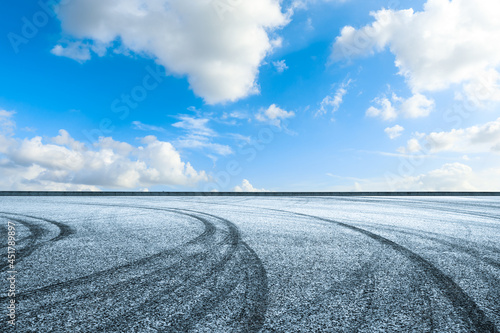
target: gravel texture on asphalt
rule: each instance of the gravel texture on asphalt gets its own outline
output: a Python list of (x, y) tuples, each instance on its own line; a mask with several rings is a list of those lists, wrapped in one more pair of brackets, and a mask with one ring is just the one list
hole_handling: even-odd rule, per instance
[[(500, 198), (488, 197), (120, 197), (1, 197), (0, 204), (1, 261), (0, 272), (3, 283), (0, 298), (2, 313), (1, 332), (466, 332), (497, 332), (500, 327)], [(8, 289), (7, 234), (8, 221), (16, 225), (16, 325), (12, 328), (7, 321)]]

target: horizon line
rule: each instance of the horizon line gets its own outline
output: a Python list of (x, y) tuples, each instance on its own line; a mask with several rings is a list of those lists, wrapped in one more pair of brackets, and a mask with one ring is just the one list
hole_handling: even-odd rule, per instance
[(500, 192), (488, 191), (381, 191), (343, 192), (295, 192), (291, 191), (287, 192), (214, 192), (180, 191), (155, 191), (149, 192), (127, 191), (0, 191), (0, 196), (265, 196), (269, 197), (280, 196), (356, 196), (500, 196)]

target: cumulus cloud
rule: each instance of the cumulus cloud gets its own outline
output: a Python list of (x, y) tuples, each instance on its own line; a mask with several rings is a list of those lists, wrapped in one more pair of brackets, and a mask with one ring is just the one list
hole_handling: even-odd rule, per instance
[(500, 145), (500, 117), (497, 120), (486, 123), (482, 125), (477, 125), (462, 129), (453, 129), (447, 132), (433, 132), (429, 134), (421, 134), (420, 136), (426, 143), (429, 148), (430, 152), (441, 152), (445, 151), (467, 153), (478, 153), (497, 152)]
[(349, 26), (344, 27), (334, 43), (332, 56), (333, 60), (348, 59), (352, 57), (372, 54), (384, 50), (387, 46), (396, 57), (395, 64), (414, 92), (436, 91), (448, 88), (454, 84), (463, 84), (465, 93), (469, 94), (469, 98), (476, 94), (478, 89), (482, 90), (480, 99), (500, 99), (499, 78), (498, 67), (500, 63), (500, 45), (495, 42), (500, 37), (500, 22), (496, 14), (500, 11), (500, 2), (492, 0), (479, 1), (467, 0), (429, 0), (425, 3), (423, 11), (416, 12), (412, 9), (404, 10), (390, 10), (384, 9), (371, 13), (374, 19), (373, 23), (359, 29)]
[(419, 173), (415, 172), (414, 175), (401, 175), (391, 172), (387, 172), (383, 178), (363, 179), (355, 179), (354, 183), (350, 185), (341, 185), (328, 189), (331, 191), (431, 191), (497, 191), (500, 186), (500, 168), (485, 168), (481, 170), (476, 170), (463, 163), (456, 162), (454, 163), (447, 163), (435, 169), (425, 172)]
[(366, 116), (371, 117), (379, 117), (386, 121), (394, 120), (398, 117), (397, 112), (392, 103), (389, 99), (385, 97), (381, 98), (378, 97), (372, 101), (377, 104), (379, 107), (370, 106), (366, 112)]
[(274, 61), (273, 64), (276, 69), (278, 73), (283, 73), (289, 67), (286, 64), (285, 60), (281, 60), (279, 61)]
[(19, 139), (0, 135), (0, 185), (3, 189), (20, 190), (97, 190), (103, 188), (129, 188), (148, 187), (154, 185), (181, 186), (192, 186), (208, 178), (204, 171), (197, 172), (188, 162), (182, 161), (180, 155), (170, 143), (161, 141), (152, 135), (142, 139), (142, 145), (137, 147), (108, 138), (101, 137), (99, 141), (90, 146), (73, 139), (66, 130), (60, 130), (59, 135), (47, 141), (38, 136), (30, 139)]
[(256, 117), (257, 120), (263, 122), (267, 122), (277, 127), (281, 127), (282, 120), (296, 116), (293, 111), (286, 111), (280, 108), (273, 103), (269, 108), (260, 110)]
[(400, 136), (404, 130), (404, 128), (403, 127), (399, 125), (394, 125), (396, 126), (386, 128), (384, 131), (388, 136), (390, 139), (394, 139)]
[(433, 110), (435, 106), (434, 100), (428, 98), (421, 94), (415, 94), (407, 99), (402, 98), (393, 93), (390, 100), (386, 97), (378, 97), (372, 101), (377, 104), (379, 107), (371, 106), (366, 110), (366, 116), (371, 117), (379, 117), (385, 121), (391, 121), (396, 119), (401, 115), (406, 118), (419, 118), (428, 116)]
[(14, 131), (16, 127), (16, 123), (13, 119), (13, 115), (16, 113), (13, 111), (0, 110), (0, 134), (7, 135), (11, 135)]
[(431, 113), (434, 108), (435, 104), (434, 100), (428, 98), (421, 94), (414, 94), (413, 96), (407, 99), (403, 99), (399, 98), (399, 102), (401, 102), (400, 108), (400, 112), (404, 117), (409, 118), (413, 118), (426, 117)]
[(482, 181), (478, 174), (474, 173), (472, 168), (466, 165), (456, 162), (458, 163), (449, 163), (442, 166), (442, 167), (417, 176), (410, 176), (391, 178), (387, 179), (392, 190), (409, 191), (469, 191), (486, 190), (490, 187), (485, 187), (484, 178)]
[(398, 150), (398, 152), (403, 153), (415, 153), (422, 152), (423, 150), (422, 146), (421, 146), (419, 141), (417, 138), (413, 138), (409, 140), (408, 140), (406, 148), (404, 147), (400, 147)]
[(339, 108), (343, 101), (343, 97), (348, 93), (347, 89), (351, 82), (351, 79), (347, 82), (342, 84), (340, 88), (338, 88), (334, 95), (329, 95), (324, 98), (320, 104), (320, 108), (315, 115), (323, 115), (330, 111), (334, 114)]
[[(199, 0), (194, 1), (174, 0), (74, 0), (59, 8), (58, 13), (64, 33), (74, 39), (73, 42), (90, 41), (95, 45), (105, 45), (117, 52), (127, 53), (131, 51), (137, 54), (151, 57), (173, 74), (187, 76), (191, 89), (210, 104), (237, 100), (259, 91), (256, 81), (259, 67), (265, 57), (276, 47), (280, 45), (280, 39), (271, 36), (275, 30), (282, 27), (288, 23), (287, 15), (281, 12), (280, 2), (273, 0), (235, 1), (219, 0), (215, 1)], [(63, 46), (55, 47), (53, 53), (64, 55), (71, 51)], [(83, 51), (82, 61), (88, 55)]]
[(250, 182), (248, 180), (244, 179), (242, 182), (242, 184), (234, 187), (233, 191), (236, 192), (271, 192), (268, 190), (264, 189), (260, 189), (254, 188)]
[(500, 168), (492, 168), (475, 171), (470, 166), (457, 162), (455, 163), (448, 163), (437, 169), (415, 176), (396, 177), (392, 176), (388, 177), (386, 181), (391, 190), (408, 191), (497, 191), (500, 185)]
[(91, 59), (91, 54), (89, 46), (80, 42), (73, 42), (75, 43), (70, 43), (64, 46), (60, 44), (56, 45), (50, 52), (55, 55), (69, 58), (77, 61), (82, 63), (86, 61)]

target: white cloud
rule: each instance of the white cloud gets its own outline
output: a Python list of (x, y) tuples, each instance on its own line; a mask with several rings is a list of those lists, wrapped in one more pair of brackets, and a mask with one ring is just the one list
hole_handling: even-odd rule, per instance
[(173, 124), (172, 126), (184, 129), (188, 131), (192, 134), (202, 136), (216, 136), (215, 132), (207, 126), (210, 119), (206, 118), (196, 118), (188, 116), (180, 116), (179, 118), (181, 121)]
[(198, 149), (209, 149), (220, 155), (226, 156), (232, 154), (233, 150), (229, 146), (211, 142), (212, 138), (218, 136), (216, 132), (207, 126), (210, 120), (207, 118), (197, 118), (184, 115), (179, 117), (181, 121), (173, 124), (172, 126), (186, 130), (187, 134), (181, 137), (174, 142), (175, 146), (179, 148)]
[(165, 132), (165, 129), (161, 127), (152, 125), (145, 124), (139, 121), (133, 121), (132, 124), (134, 129), (139, 130), (146, 131), (150, 131)]
[(394, 120), (398, 117), (396, 109), (393, 106), (390, 100), (385, 97), (381, 98), (377, 98), (373, 101), (380, 106), (378, 107), (370, 106), (366, 112), (366, 116), (371, 117), (379, 117), (386, 121)]
[(78, 41), (78, 42), (69, 43), (65, 46), (59, 44), (54, 47), (51, 51), (52, 54), (59, 56), (70, 58), (77, 61), (81, 63), (91, 59), (91, 54), (89, 45)]
[(263, 189), (257, 189), (252, 186), (248, 180), (244, 179), (242, 182), (242, 184), (234, 187), (233, 191), (236, 192), (270, 192), (269, 190)]
[(384, 131), (388, 136), (390, 139), (394, 139), (400, 136), (404, 130), (404, 128), (403, 127), (399, 125), (394, 125), (396, 126), (386, 128)]
[(399, 115), (401, 115), (406, 118), (415, 118), (426, 117), (433, 111), (435, 104), (434, 100), (428, 98), (423, 95), (418, 93), (407, 99), (402, 98), (393, 93), (390, 101), (387, 97), (379, 97), (373, 100), (374, 103), (378, 104), (378, 107), (371, 106), (367, 110), (366, 115), (369, 117), (379, 117), (386, 121), (391, 121), (397, 119)]
[(183, 137), (175, 141), (175, 146), (179, 148), (198, 149), (207, 149), (211, 150), (220, 155), (225, 156), (229, 155), (234, 153), (232, 148), (229, 146), (221, 144), (210, 142), (208, 138), (201, 136), (192, 135), (190, 136)]
[(0, 136), (1, 134), (6, 135), (12, 135), (16, 127), (16, 123), (15, 122), (12, 118), (15, 113), (14, 111), (10, 111), (2, 110), (0, 108)]
[(435, 106), (435, 102), (421, 94), (414, 94), (413, 96), (405, 100), (403, 99), (401, 100), (400, 113), (407, 118), (413, 118), (426, 117), (431, 113)]
[[(202, 97), (210, 104), (237, 100), (259, 91), (256, 81), (259, 66), (263, 60), (275, 47), (280, 46), (280, 39), (272, 39), (269, 34), (288, 23), (288, 18), (281, 10), (280, 2), (274, 0), (232, 1), (219, 0), (215, 1), (201, 0), (192, 1), (178, 0), (120, 0), (74, 0), (59, 8), (58, 15), (61, 21), (64, 33), (76, 39), (76, 41), (89, 40), (98, 45), (116, 45), (118, 39), (121, 43), (113, 51), (126, 53), (130, 51), (142, 55), (153, 57), (171, 73), (178, 75), (186, 75), (194, 93)], [(61, 47), (55, 52), (64, 52)]]
[(464, 84), (464, 89), (470, 98), (478, 98), (475, 91), (478, 87), (482, 90), (480, 99), (500, 99), (500, 90), (498, 85), (500, 76), (497, 70), (500, 63), (500, 44), (495, 42), (500, 38), (500, 22), (497, 14), (500, 10), (500, 2), (493, 0), (476, 1), (470, 0), (427, 0), (422, 12), (415, 12), (411, 9), (405, 10), (388, 10), (384, 9), (371, 13), (375, 22), (359, 29), (347, 26), (342, 29), (341, 34), (335, 41), (332, 56), (333, 60), (348, 59), (354, 56), (368, 55), (382, 50), (388, 47), (396, 57), (395, 65), (399, 68), (399, 74), (404, 76), (414, 93), (446, 89), (455, 84)]
[(242, 143), (249, 144), (252, 142), (252, 137), (250, 136), (246, 136), (241, 134), (235, 133), (228, 133), (226, 135), (234, 140), (235, 140)]
[(457, 162), (455, 163), (449, 163), (444, 165), (440, 168), (415, 177), (405, 177), (400, 179), (396, 184), (398, 190), (442, 191), (497, 191), (500, 185), (500, 169), (485, 169), (478, 172), (474, 171), (470, 166)]
[(498, 151), (498, 147), (500, 147), (500, 117), (498, 119), (482, 125), (478, 125), (463, 129), (454, 129), (448, 132), (433, 132), (424, 136), (424, 140), (428, 143), (431, 152), (439, 152), (446, 151), (468, 153), (485, 153), (493, 151)]
[(350, 1), (351, 0), (293, 0), (291, 7), (292, 10), (297, 9), (307, 9), (309, 4), (314, 4), (324, 2), (338, 3), (342, 3)]
[(283, 73), (289, 67), (286, 64), (285, 60), (281, 60), (279, 61), (274, 61), (273, 64), (275, 67), (278, 73)]
[(22, 190), (97, 190), (101, 188), (135, 188), (156, 185), (176, 186), (174, 185), (192, 186), (208, 178), (204, 171), (197, 172), (188, 162), (183, 162), (179, 154), (169, 142), (163, 142), (152, 136), (146, 137), (142, 140), (143, 145), (136, 147), (124, 142), (115, 141), (111, 138), (102, 137), (93, 146), (89, 146), (75, 140), (64, 130), (60, 130), (59, 135), (46, 142), (39, 136), (29, 139), (18, 139), (0, 135), (0, 185), (1, 189)]
[(407, 143), (407, 152), (412, 153), (414, 153), (422, 151), (422, 148), (418, 140), (419, 139), (412, 138), (414, 139), (410, 139)]
[(363, 191), (460, 191), (497, 191), (500, 186), (500, 168), (487, 168), (480, 170), (476, 170), (465, 164), (456, 162), (454, 163), (448, 163), (436, 169), (413, 176), (401, 176), (389, 173), (382, 179), (365, 179), (362, 183)]
[[(460, 163), (447, 163), (440, 168), (415, 177), (405, 177), (400, 184), (400, 188), (414, 189), (418, 189), (422, 191), (474, 191), (478, 190), (478, 184), (476, 177), (471, 167)], [(473, 185), (475, 182), (477, 185)]]
[(311, 31), (315, 30), (315, 28), (313, 24), (312, 18), (310, 17), (309, 17), (306, 22), (305, 25), (305, 30), (307, 31)]
[(234, 111), (227, 113), (228, 112), (224, 112), (221, 118), (222, 120), (231, 119), (231, 118), (236, 119), (242, 120), (243, 119), (248, 119), (249, 117), (247, 113), (246, 112), (238, 111)]
[(347, 89), (351, 82), (351, 79), (347, 82), (342, 84), (337, 90), (333, 96), (329, 95), (324, 98), (320, 104), (320, 108), (315, 115), (323, 115), (327, 113), (329, 108), (334, 114), (339, 108), (343, 101), (343, 97), (347, 94)]
[(60, 146), (64, 146), (76, 151), (84, 151), (86, 148), (84, 143), (80, 142), (77, 141), (72, 138), (66, 130), (59, 130), (59, 135), (49, 140), (53, 143)]
[(481, 170), (476, 170), (465, 164), (456, 162), (454, 163), (447, 163), (438, 168), (422, 173), (414, 175), (400, 175), (389, 172), (383, 178), (361, 179), (356, 179), (352, 185), (340, 185), (327, 189), (330, 191), (401, 191), (497, 191), (500, 186), (500, 168), (496, 167), (492, 168), (485, 168)]
[(277, 127), (281, 127), (282, 120), (296, 116), (293, 111), (286, 111), (280, 108), (273, 103), (269, 108), (260, 110), (256, 117), (257, 120), (263, 122), (267, 122)]

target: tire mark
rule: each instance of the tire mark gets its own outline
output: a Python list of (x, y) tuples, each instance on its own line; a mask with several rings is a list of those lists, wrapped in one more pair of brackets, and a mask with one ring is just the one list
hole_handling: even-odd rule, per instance
[[(189, 312), (171, 318), (171, 325), (168, 329), (177, 332), (183, 332), (187, 331), (195, 324), (205, 316), (209, 306), (214, 307), (236, 286), (234, 283), (229, 286), (215, 287), (219, 275), (231, 259), (237, 250), (240, 237), (239, 232), (234, 225), (229, 225), (229, 232), (223, 244), (227, 242), (230, 247), (219, 261), (213, 262), (209, 262), (208, 269), (206, 265), (208, 257), (204, 261), (192, 260), (185, 262), (168, 272), (161, 272), (166, 274), (159, 274), (158, 278), (163, 279), (167, 276), (178, 276), (183, 277), (182, 281), (170, 287), (166, 291), (162, 290), (160, 293), (153, 297), (148, 297), (148, 299), (124, 313), (119, 315), (121, 317), (126, 317), (127, 321), (117, 325), (114, 319), (107, 325), (99, 326), (96, 331), (108, 331), (112, 329), (116, 331), (123, 331), (129, 328), (130, 322), (137, 322), (139, 318), (151, 317), (151, 313), (157, 313), (168, 310), (167, 306), (173, 303), (186, 298), (186, 295), (205, 284), (213, 284), (214, 286), (208, 295), (203, 295)], [(166, 296), (170, 296), (166, 300)]]
[[(36, 224), (23, 220), (15, 218), (10, 218), (10, 220), (14, 221), (23, 225), (29, 229), (30, 235), (22, 239), (27, 241), (25, 245), (21, 248), (16, 248), (16, 263), (18, 263), (33, 253), (37, 249), (44, 245), (44, 242), (40, 242), (44, 235), (45, 235), (50, 231), (43, 228)], [(0, 271), (3, 271), (9, 267), (9, 262), (2, 262), (0, 265)], [(22, 240), (17, 240), (16, 244), (20, 242)]]
[[(21, 298), (31, 298), (37, 296), (43, 296), (44, 293), (57, 291), (60, 292), (64, 289), (70, 289), (85, 284), (92, 283), (88, 281), (97, 278), (97, 276), (115, 271), (117, 269), (111, 269), (106, 272), (99, 272), (94, 274), (69, 281), (58, 283), (20, 294)], [(233, 248), (232, 250), (236, 250), (237, 247), (242, 246), (248, 250), (247, 245), (239, 241), (240, 237), (239, 232), (233, 224), (230, 224), (228, 236), (223, 240), (222, 244), (229, 243)], [(213, 301), (219, 302), (236, 286), (234, 283), (222, 290), (223, 292), (215, 295), (215, 299), (212, 299), (210, 303), (214, 303)], [(217, 274), (231, 257), (233, 253), (229, 250), (229, 255), (226, 255), (212, 273), (207, 275), (217, 277)], [(206, 311), (204, 306), (197, 309), (191, 321), (194, 324), (196, 320), (204, 318)], [(255, 312), (259, 313), (260, 309), (256, 305), (257, 311), (247, 311), (251, 314), (250, 319), (255, 321), (259, 325), (263, 321), (264, 315), (256, 315)], [(103, 297), (99, 293), (91, 295), (87, 293), (76, 299), (65, 301), (71, 303), (77, 301), (81, 301), (88, 298)], [(152, 273), (159, 280), (165, 279), (164, 278), (165, 269), (160, 269)], [(127, 265), (131, 267), (131, 269), (141, 265), (150, 258), (148, 257)], [(167, 268), (171, 270), (181, 270), (186, 267), (186, 262), (177, 264), (179, 265)], [(199, 259), (203, 259), (199, 255), (195, 255), (188, 258), (188, 263), (199, 262)], [(259, 296), (255, 297), (257, 300), (257, 304), (261, 304), (262, 291), (258, 291), (253, 294), (261, 295), (259, 300)], [(28, 314), (32, 312), (39, 313), (43, 306), (36, 308), (36, 312), (33, 308)], [(165, 209), (159, 209), (148, 207), (135, 207), (138, 208), (159, 210), (167, 210)], [(215, 226), (211, 225), (211, 232), (203, 236), (207, 236), (215, 231)], [(186, 286), (178, 286), (186, 289), (192, 288), (193, 284)], [(115, 288), (111, 288), (111, 293), (116, 294), (118, 290)], [(188, 215), (200, 220), (200, 217), (184, 213), (184, 215)], [(118, 287), (126, 284), (129, 280), (118, 284)], [(110, 327), (116, 328), (116, 322), (111, 324)], [(253, 258), (255, 263), (260, 261), (257, 256), (257, 259)], [(266, 283), (265, 294), (267, 296), (267, 280)], [(151, 283), (151, 277), (148, 277), (147, 282)], [(148, 304), (143, 303), (139, 306), (143, 307)], [(55, 303), (50, 303), (52, 309), (54, 304)], [(258, 286), (262, 288), (262, 283)], [(200, 268), (195, 265), (194, 268)], [(109, 284), (105, 287), (109, 288)], [(207, 222), (204, 218), (203, 220)]]
[[(477, 212), (464, 210), (459, 211), (457, 210), (434, 207), (429, 205), (425, 205), (425, 201), (418, 200), (410, 201), (405, 201), (399, 200), (395, 202), (382, 199), (372, 199), (369, 201), (379, 203), (390, 204), (398, 206), (403, 206), (413, 208), (418, 208), (441, 211), (450, 212), (455, 214), (459, 214), (477, 216), (491, 218), (496, 219), (500, 219), (499, 215), (489, 214), (484, 214), (478, 215)], [(344, 198), (325, 198), (321, 197), (321, 199), (330, 200), (346, 201), (355, 202), (361, 202), (361, 200), (352, 199)], [(492, 252), (500, 254), (500, 249), (496, 247), (485, 245), (481, 245), (481, 247), (487, 249)], [(472, 225), (476, 225), (482, 227), (494, 228), (498, 228), (498, 226), (481, 223), (469, 223)], [(471, 232), (467, 224), (460, 223), (461, 226), (467, 229), (467, 233), (470, 234)], [(374, 224), (372, 225), (388, 226), (383, 224)], [(432, 233), (439, 236), (444, 236), (440, 234)], [(449, 236), (450, 238), (457, 239), (457, 238)], [(416, 202), (419, 205), (415, 205)], [(460, 241), (464, 241), (461, 238)], [(440, 202), (443, 203), (448, 203), (446, 202)]]
[(41, 217), (16, 213), (6, 212), (1, 212), (0, 210), (0, 214), (8, 215), (21, 216), (19, 217), (31, 218), (36, 220), (43, 221), (56, 226), (59, 230), (59, 234), (55, 237), (50, 240), (51, 241), (55, 242), (70, 236), (71, 235), (75, 233), (75, 230), (71, 227), (61, 222)]
[[(30, 235), (19, 239), (16, 239), (16, 245), (18, 245), (29, 240), (31, 236), (31, 232)], [(7, 230), (1, 238), (4, 239), (8, 239), (8, 235)], [(9, 245), (7, 244), (0, 246), (0, 249), (3, 249), (8, 248)], [(17, 234), (17, 231), (16, 232)]]
[(247, 270), (247, 285), (245, 293), (243, 310), (238, 319), (241, 332), (259, 332), (263, 327), (267, 310), (268, 302), (268, 282), (266, 270), (261, 260), (252, 248), (244, 242), (242, 242), (243, 249), (248, 253), (247, 260), (248, 269)]
[[(488, 319), (484, 313), (469, 295), (466, 294), (452, 279), (437, 268), (429, 261), (407, 248), (388, 239), (364, 229), (345, 223), (316, 216), (301, 213), (291, 212), (287, 212), (296, 215), (319, 220), (326, 222), (335, 224), (362, 234), (378, 242), (391, 248), (402, 255), (421, 268), (427, 274), (431, 276), (436, 284), (453, 305), (455, 309), (459, 312), (463, 319), (471, 325), (478, 332), (499, 332), (493, 323)], [(269, 210), (282, 211), (276, 209)]]
[[(311, 215), (276, 209), (259, 207), (267, 210), (283, 212), (315, 219), (330, 223), (333, 223), (360, 233), (375, 240), (380, 243), (390, 247), (401, 254), (421, 268), (427, 274), (431, 276), (443, 293), (451, 302), (457, 311), (459, 311), (463, 319), (467, 321), (479, 332), (499, 332), (492, 321), (491, 322), (480, 308), (468, 294), (466, 294), (454, 280), (445, 274), (430, 262), (424, 258), (408, 249), (388, 239), (364, 229), (345, 223)], [(464, 211), (470, 215), (477, 215), (475, 213)], [(440, 210), (431, 207), (428, 209)], [(390, 203), (388, 200), (383, 203)], [(340, 199), (345, 201), (345, 198)]]
[[(154, 282), (161, 283), (166, 277), (160, 273), (165, 272), (164, 267), (153, 271), (150, 276), (137, 278), (133, 276), (127, 279), (120, 279), (120, 276), (101, 276), (101, 280), (88, 281), (88, 277), (83, 277), (70, 282), (71, 286), (86, 287), (90, 283), (94, 284), (88, 289), (97, 289), (72, 298), (38, 306), (22, 313), (30, 320), (30, 328), (35, 329), (41, 326), (47, 329), (64, 326), (69, 320), (72, 324), (71, 329), (97, 331), (94, 326), (98, 325), (95, 320), (109, 321), (109, 314), (105, 312), (109, 309), (113, 311), (123, 312), (124, 303), (116, 302), (116, 297), (126, 295), (125, 302), (136, 302), (137, 292), (144, 290), (144, 285), (155, 287)], [(194, 249), (199, 243), (209, 242), (216, 231), (214, 224), (208, 223), (205, 232), (196, 239), (189, 242)], [(191, 262), (203, 262), (205, 253), (197, 253), (190, 256), (183, 255), (182, 251), (169, 251), (184, 259), (191, 259)], [(126, 265), (131, 274), (144, 270), (142, 265), (138, 267), (132, 263)], [(171, 267), (180, 269), (186, 264), (182, 262), (178, 262)], [(46, 286), (42, 291), (53, 292), (53, 286)], [(148, 264), (149, 257), (136, 262), (143, 264)], [(44, 300), (48, 298), (45, 292), (40, 295), (40, 299)], [(110, 284), (105, 280), (117, 280), (117, 283)], [(73, 288), (65, 291), (69, 293), (74, 292)], [(159, 257), (159, 266), (163, 258)], [(66, 283), (60, 283), (64, 286), (68, 287)], [(107, 271), (116, 271), (116, 269), (111, 269)], [(67, 309), (62, 312), (56, 310)], [(102, 275), (103, 271), (96, 274)], [(151, 281), (153, 276), (155, 280)]]
[[(40, 229), (42, 229), (43, 233), (45, 230), (34, 224), (25, 222), (26, 221), (15, 220), (16, 223), (17, 222), (23, 225), (28, 229), (29, 235), (19, 239), (16, 239), (16, 245), (18, 245), (23, 242), (26, 241), (30, 242), (33, 241), (33, 238), (39, 238), (41, 237), (39, 228)], [(4, 217), (8, 220), (10, 220), (14, 221), (14, 219), (8, 217), (4, 215), (0, 215), (0, 217)], [(9, 246), (6, 244), (1, 244), (0, 248), (6, 248)], [(7, 229), (5, 226), (5, 236), (7, 236)], [(18, 233), (16, 229), (16, 234)]]
[[(433, 210), (441, 212), (443, 211), (455, 214), (469, 215), (474, 216), (486, 218), (496, 220), (500, 220), (500, 218), (498, 215), (479, 212), (471, 210), (457, 209), (458, 208), (437, 207), (430, 205), (425, 201), (412, 199), (413, 200), (404, 200), (406, 199), (395, 200), (367, 198), (357, 198), (359, 199), (351, 198), (340, 198), (334, 197), (336, 198), (322, 198), (328, 200), (332, 200), (354, 202), (358, 203), (363, 201), (367, 202), (389, 204), (399, 206), (403, 206), (411, 208), (424, 208), (429, 210)], [(472, 223), (485, 227), (492, 227), (497, 228), (497, 226), (490, 226), (483, 223), (478, 224), (476, 223)], [(458, 204), (454, 202), (450, 202), (447, 204), (452, 204), (456, 206)]]
[[(370, 259), (364, 264), (342, 280), (334, 283), (327, 289), (321, 292), (321, 294), (311, 299), (302, 301), (299, 306), (295, 306), (282, 314), (291, 315), (296, 318), (300, 318), (301, 321), (305, 320), (310, 316), (318, 312), (321, 305), (339, 293), (347, 293), (355, 290), (361, 293), (360, 301), (366, 304), (360, 305), (360, 310), (350, 314), (356, 316), (358, 323), (348, 328), (348, 332), (357, 332), (364, 321), (364, 318), (368, 316), (372, 304), (374, 289), (374, 282), (371, 278), (374, 274), (377, 265), (372, 255)], [(293, 329), (288, 327), (287, 332)]]
[[(376, 224), (379, 230), (386, 230), (392, 233), (399, 233), (404, 235), (408, 235), (431, 241), (443, 245), (454, 252), (463, 253), (473, 258), (477, 261), (481, 261), (486, 264), (496, 268), (500, 268), (500, 263), (492, 259), (485, 257), (478, 251), (467, 246), (465, 246), (432, 236), (414, 231), (412, 229), (402, 228), (403, 230), (397, 228)], [(474, 270), (480, 279), (484, 281), (485, 285), (489, 287), (489, 298), (495, 300), (500, 299), (500, 289), (497, 287), (500, 286), (500, 280), (497, 276), (486, 270), (475, 262), (473, 262), (474, 266)], [(460, 258), (456, 260), (461, 262), (465, 265), (469, 266), (472, 264), (470, 261)], [(498, 306), (489, 309), (493, 314), (493, 316), (498, 316)]]
[[(196, 304), (190, 309), (181, 314), (172, 316), (168, 321), (168, 326), (162, 327), (162, 331), (187, 332), (209, 314), (216, 310), (220, 305), (237, 286), (242, 283), (242, 279), (233, 279), (234, 276), (246, 275), (252, 277), (246, 287), (245, 304), (243, 314), (239, 319), (239, 325), (242, 332), (257, 332), (262, 327), (267, 309), (267, 276), (261, 261), (252, 249), (245, 243), (241, 241), (241, 236), (236, 226), (227, 220), (210, 214), (188, 210), (178, 210), (183, 211), (189, 211), (215, 218), (229, 226), (230, 233), (234, 248), (223, 257), (210, 271), (198, 277), (192, 272), (181, 271), (178, 275), (187, 277), (176, 289), (162, 293), (130, 310), (123, 315), (129, 319), (118, 327), (115, 322), (98, 328), (99, 331), (105, 331), (114, 330), (119, 332), (130, 328), (130, 322), (137, 322), (139, 318), (150, 318), (151, 313), (163, 313), (173, 309), (185, 306), (186, 300), (190, 298), (197, 298)], [(204, 289), (211, 291), (206, 295), (198, 296), (189, 292), (196, 287), (200, 287), (206, 285), (212, 286)], [(224, 267), (231, 263), (234, 268), (225, 272)], [(177, 298), (170, 295), (174, 294)]]
[[(204, 230), (202, 234), (184, 244), (181, 245), (173, 249), (166, 250), (147, 257), (142, 258), (120, 266), (111, 268), (98, 272), (73, 279), (54, 283), (43, 287), (19, 293), (15, 296), (20, 300), (35, 296), (38, 294), (49, 292), (61, 292), (65, 289), (73, 289), (84, 284), (91, 284), (95, 281), (105, 280), (114, 278), (114, 275), (125, 275), (130, 274), (130, 270), (135, 269), (136, 266), (144, 266), (149, 262), (157, 259), (161, 260), (165, 257), (171, 256), (180, 255), (185, 247), (197, 245), (204, 242), (215, 233), (216, 229), (215, 225), (205, 220), (198, 220), (204, 224)], [(5, 299), (5, 297), (0, 297), (0, 301)]]
[[(424, 234), (413, 230), (408, 228), (396, 228), (381, 224), (372, 224), (377, 226), (378, 230), (385, 230), (397, 233), (409, 235), (417, 237), (423, 239), (430, 240), (434, 242), (445, 246), (456, 251), (456, 252), (460, 252), (468, 255), (500, 270), (500, 262), (496, 260), (486, 257), (479, 251), (475, 249), (470, 246), (466, 246), (453, 242), (438, 238), (439, 237), (428, 235), (432, 233), (428, 232)], [(449, 237), (457, 241), (462, 241), (453, 237)], [(369, 225), (364, 225), (364, 227), (369, 227)], [(491, 252), (497, 252), (496, 250)]]
[[(373, 239), (382, 244), (390, 247), (404, 256), (419, 267), (432, 278), (443, 293), (451, 302), (455, 308), (460, 314), (464, 320), (470, 324), (479, 332), (498, 332), (498, 330), (474, 301), (471, 297), (464, 292), (452, 279), (441, 271), (430, 262), (424, 258), (408, 249), (388, 239), (361, 228), (345, 223), (311, 215), (276, 209), (261, 207), (263, 209), (274, 211), (278, 211), (316, 219), (329, 223), (333, 223), (360, 233), (368, 237)], [(470, 215), (476, 215), (475, 213), (465, 211)], [(390, 203), (388, 200), (383, 203)]]
[[(240, 245), (247, 254), (246, 257), (245, 263), (247, 267), (247, 277), (249, 281), (254, 281), (254, 284), (247, 285), (245, 296), (245, 301), (247, 305), (245, 308), (245, 314), (240, 317), (241, 326), (244, 328), (243, 332), (258, 332), (264, 324), (265, 320), (265, 315), (267, 311), (268, 301), (268, 284), (267, 273), (263, 263), (256, 253), (248, 244), (241, 240), (241, 235), (239, 235), (239, 239)], [(234, 226), (234, 224), (224, 218), (211, 214), (203, 212), (186, 209), (182, 210), (193, 212), (218, 219)]]

